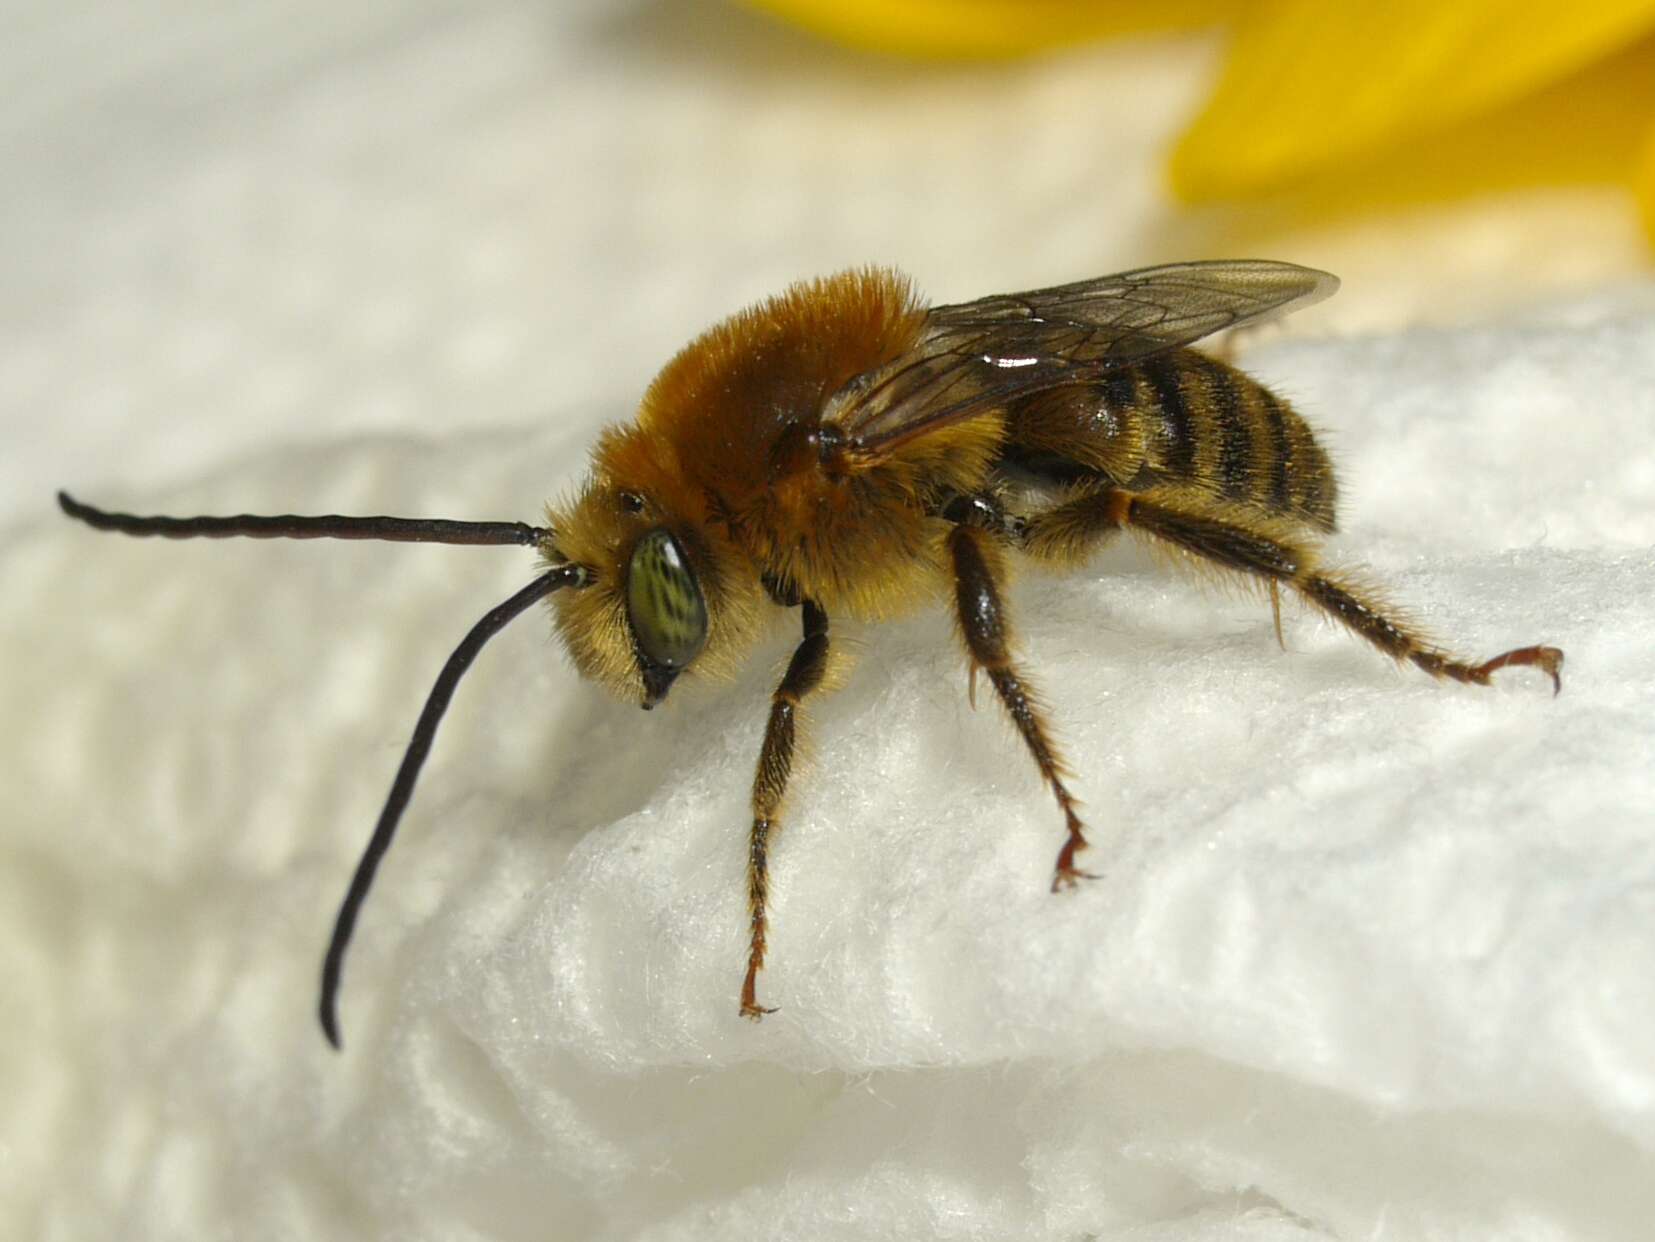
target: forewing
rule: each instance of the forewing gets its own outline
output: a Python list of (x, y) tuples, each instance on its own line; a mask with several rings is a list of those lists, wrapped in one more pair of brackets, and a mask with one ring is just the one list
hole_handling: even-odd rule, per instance
[(866, 459), (880, 457), (907, 440), (1033, 392), (1092, 379), (1105, 370), (1196, 341), (1218, 331), (1260, 321), (1321, 300), (1337, 290), (1338, 279), (1324, 272), (1272, 260), (1237, 260), (1170, 264), (1034, 291), (933, 308), (927, 316), (927, 331), (917, 348), (884, 367), (858, 377), (831, 400), (823, 418), (841, 430), (848, 454)]

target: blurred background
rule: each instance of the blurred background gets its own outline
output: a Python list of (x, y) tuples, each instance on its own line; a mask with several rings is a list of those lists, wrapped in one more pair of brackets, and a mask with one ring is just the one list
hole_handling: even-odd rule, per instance
[(716, 317), (795, 278), (869, 261), (901, 265), (936, 299), (961, 299), (1168, 260), (1255, 254), (1325, 266), (1346, 285), (1308, 330), (1341, 331), (1470, 318), (1633, 277), (1648, 261), (1636, 197), (1655, 123), (1655, 5), (1389, 5), (1381, 12), (1305, 3), (932, 0), (884, 3), (684, 0), (390, 0), (350, 5), (294, 0), (252, 6), (91, 0), (71, 7), (21, 6), (0, 46), (4, 188), (0, 188), (0, 413), (8, 440), (0, 496), (10, 516), (38, 513), (44, 477), (96, 490), (167, 483), (265, 445), (314, 436), (530, 423), (602, 405), (620, 414), (670, 352)]

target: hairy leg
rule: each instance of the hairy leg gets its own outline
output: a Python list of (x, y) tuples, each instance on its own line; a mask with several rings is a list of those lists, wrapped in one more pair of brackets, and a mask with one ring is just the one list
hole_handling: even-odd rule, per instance
[(1055, 864), (1053, 890), (1071, 886), (1080, 878), (1090, 878), (1074, 866), (1075, 854), (1087, 845), (1076, 802), (1064, 782), (1066, 770), (1050, 738), (1041, 709), (1025, 677), (1015, 667), (1010, 654), (1010, 626), (1000, 587), (1004, 579), (998, 538), (983, 526), (961, 523), (948, 534), (948, 546), (954, 573), (957, 613), (961, 634), (969, 654), (973, 689), (978, 669), (988, 676), (1064, 814), (1068, 836)]
[(755, 1020), (772, 1011), (757, 1004), (755, 979), (765, 960), (767, 925), (767, 883), (769, 842), (779, 814), (791, 773), (796, 746), (797, 711), (803, 698), (822, 684), (829, 648), (827, 615), (816, 603), (806, 600), (802, 602), (804, 632), (781, 682), (774, 693), (752, 792), (753, 817), (748, 860), (748, 891), (750, 922), (750, 952), (740, 1003), (741, 1015)]
[(1314, 542), (1293, 523), (1255, 517), (1233, 506), (1221, 506), (1171, 487), (1133, 494), (1111, 486), (1075, 498), (1029, 522), (1028, 533), (1038, 554), (1042, 540), (1059, 545), (1081, 531), (1093, 540), (1130, 526), (1225, 568), (1262, 577), (1271, 586), (1274, 606), (1278, 584), (1289, 587), (1390, 657), (1412, 663), (1433, 676), (1484, 686), (1496, 670), (1514, 666), (1535, 666), (1550, 677), (1556, 693), (1561, 688), (1562, 651), (1542, 644), (1516, 648), (1481, 662), (1464, 661), (1441, 649), (1378, 601), (1372, 590), (1318, 564)]

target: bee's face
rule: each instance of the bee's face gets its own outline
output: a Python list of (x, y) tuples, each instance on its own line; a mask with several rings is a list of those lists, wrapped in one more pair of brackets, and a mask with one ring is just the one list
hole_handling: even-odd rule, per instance
[(735, 664), (755, 628), (762, 590), (751, 573), (741, 572), (741, 554), (710, 526), (697, 496), (655, 462), (650, 446), (629, 436), (609, 436), (600, 445), (595, 474), (573, 503), (550, 513), (559, 554), (592, 570), (594, 583), (583, 591), (563, 593), (552, 598), (559, 633), (579, 671), (647, 709), (660, 703), (679, 676), (693, 667), (698, 672), (726, 673)]

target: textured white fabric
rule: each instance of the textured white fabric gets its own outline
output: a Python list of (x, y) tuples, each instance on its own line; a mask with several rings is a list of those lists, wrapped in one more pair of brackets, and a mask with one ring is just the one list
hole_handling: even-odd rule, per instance
[[(0, 1237), (1103, 1238), (1122, 1242), (1641, 1238), (1655, 1208), (1655, 633), (1655, 290), (1602, 282), (1636, 251), (1625, 208), (1601, 196), (1548, 194), (1293, 237), (1177, 223), (1155, 196), (1155, 154), (1197, 89), (1205, 48), (1144, 43), (1004, 70), (928, 71), (854, 61), (720, 9), (430, 4), (266, 7), (256, 19), (189, 5), (106, 6), (8, 38), (0, 392), (5, 432), (0, 661)], [(957, 297), (1217, 251), (1255, 250), (1341, 270), (1342, 297), (1244, 345), (1245, 362), (1322, 426), (1343, 471), (1345, 530), (1330, 549), (1468, 656), (1549, 640), (1569, 652), (1562, 697), (1521, 669), (1486, 690), (1436, 686), (1290, 604), (1283, 656), (1260, 598), (1208, 588), (1128, 544), (1072, 576), (1025, 575), (1013, 593), (1023, 650), (1076, 770), (1101, 878), (1062, 898), (1046, 891), (1062, 823), (992, 703), (972, 714), (950, 625), (940, 613), (834, 636), (855, 657), (843, 689), (810, 712), (811, 755), (773, 853), (772, 1018), (740, 1021), (746, 797), (767, 697), (789, 648), (780, 631), (732, 686), (684, 688), (648, 717), (575, 679), (537, 616), (497, 638), (462, 687), (346, 964), (343, 1057), (327, 1051), (313, 1021), (317, 967), (334, 910), (432, 676), (461, 633), (533, 570), (521, 550), (122, 541), (71, 526), (48, 508), (54, 486), (134, 510), (380, 512), (533, 519), (668, 353), (708, 320), (796, 276), (872, 259), (904, 263), (938, 297)], [(1493, 309), (1580, 282), (1603, 287), (1522, 312)]]

